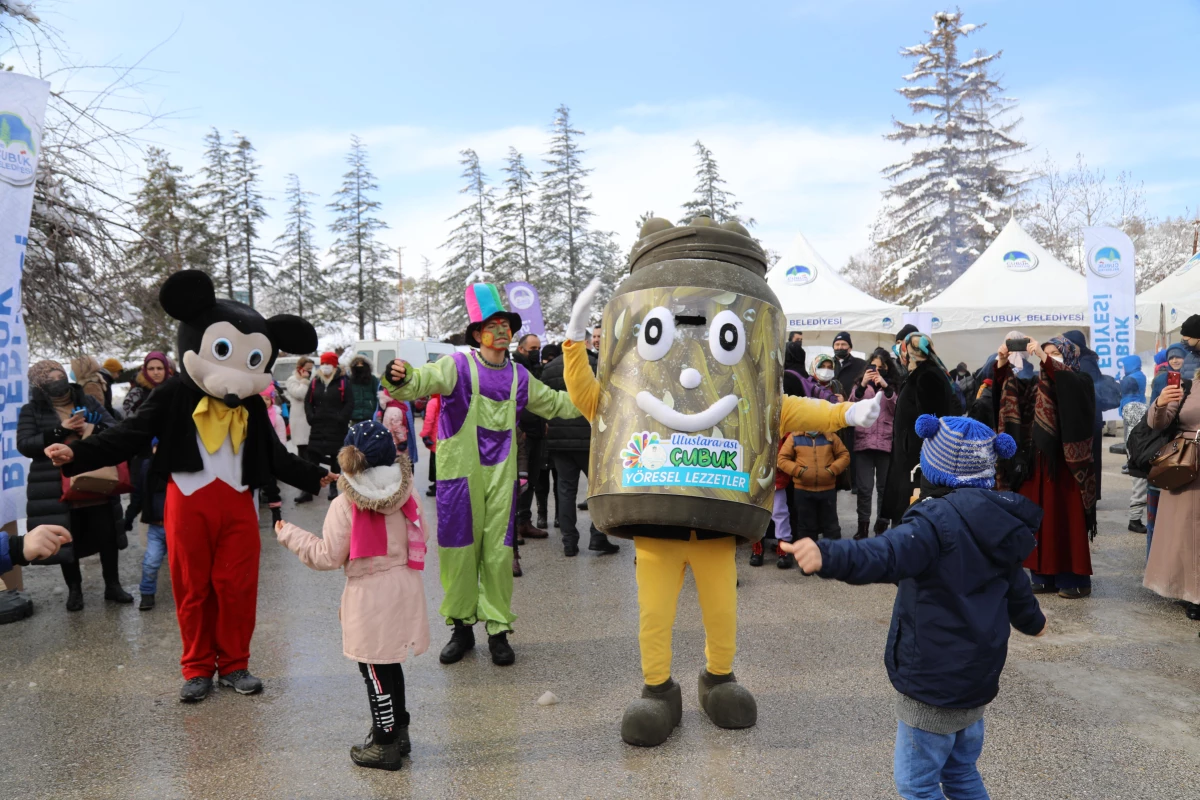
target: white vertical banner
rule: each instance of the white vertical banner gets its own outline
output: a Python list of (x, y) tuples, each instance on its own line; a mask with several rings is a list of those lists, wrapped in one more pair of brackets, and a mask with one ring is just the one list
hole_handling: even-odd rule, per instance
[(1135, 352), (1135, 256), (1133, 243), (1123, 231), (1109, 227), (1089, 227), (1084, 229), (1084, 246), (1086, 255), (1088, 303), (1086, 315), (1091, 331), (1091, 347), (1099, 357), (1099, 365), (1102, 373), (1115, 377), (1118, 371), (1119, 359)]
[(0, 524), (7, 524), (25, 515), (28, 462), (16, 449), (16, 429), (20, 408), (28, 399), (27, 371), (29, 364), (21, 291), (23, 267), (30, 222), (45, 113), (50, 87), (48, 82), (11, 72), (0, 72), (0, 488)]

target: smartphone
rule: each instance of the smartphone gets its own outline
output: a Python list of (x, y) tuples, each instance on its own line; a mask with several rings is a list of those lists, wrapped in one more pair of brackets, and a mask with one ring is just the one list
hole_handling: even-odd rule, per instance
[(1182, 376), (1181, 372), (1173, 371), (1168, 371), (1167, 376), (1167, 386), (1172, 387), (1177, 387), (1181, 386)]
[(1030, 340), (1025, 337), (1021, 338), (1006, 339), (1005, 345), (1009, 352), (1010, 353), (1026, 353)]

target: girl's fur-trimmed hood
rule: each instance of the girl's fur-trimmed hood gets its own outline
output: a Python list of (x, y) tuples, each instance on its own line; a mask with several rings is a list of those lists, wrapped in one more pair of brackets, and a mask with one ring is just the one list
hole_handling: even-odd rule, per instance
[(339, 490), (346, 494), (348, 500), (358, 508), (388, 514), (398, 511), (408, 499), (411, 493), (412, 468), (408, 456), (398, 454), (396, 461), (393, 465), (370, 468), (354, 476), (343, 473), (338, 480)]

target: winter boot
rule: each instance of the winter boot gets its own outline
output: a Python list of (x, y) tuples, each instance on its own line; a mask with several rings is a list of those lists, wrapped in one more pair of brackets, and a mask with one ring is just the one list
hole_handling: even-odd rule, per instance
[(475, 639), (472, 625), (466, 625), (460, 620), (454, 620), (454, 630), (450, 640), (440, 653), (439, 659), (442, 664), (451, 664), (456, 663), (462, 659), (467, 651), (475, 647)]
[(314, 496), (308, 492), (303, 492), (296, 498), (295, 503), (300, 504), (310, 502), (314, 500)]
[(777, 568), (782, 569), (789, 569), (795, 566), (795, 560), (792, 554), (784, 552), (777, 542), (776, 548), (777, 562)]
[(518, 527), (517, 536), (523, 539), (546, 539), (549, 535), (547, 531), (533, 526), (526, 522), (522, 522)]
[(1143, 522), (1139, 519), (1129, 520), (1128, 527), (1129, 532), (1137, 534), (1147, 534), (1147, 528)]
[(263, 687), (262, 681), (244, 669), (240, 669), (219, 677), (220, 686), (234, 689), (237, 693), (245, 695), (256, 694), (262, 691)]
[(597, 552), (601, 555), (615, 554), (620, 551), (620, 546), (612, 542), (602, 533), (598, 533), (591, 536), (588, 550)]
[(82, 610), (84, 606), (81, 584), (68, 584), (68, 596), (66, 602), (66, 608), (68, 612), (73, 612)]
[(873, 530), (876, 536), (880, 535), (888, 530), (890, 526), (890, 520), (882, 518), (878, 518), (875, 523)]
[(712, 675), (706, 669), (701, 672), (698, 685), (699, 704), (708, 717), (719, 727), (727, 729), (736, 729), (752, 727), (756, 724), (757, 714), (756, 702), (749, 690), (737, 683), (736, 677), (732, 673), (721, 676)]
[(493, 663), (498, 666), (507, 666), (512, 665), (515, 661), (515, 652), (507, 640), (507, 632), (503, 632), (489, 636), (488, 643)]
[(585, 498), (585, 500), (577, 505), (577, 509), (581, 511), (587, 511), (589, 507), (588, 506), (588, 502)]
[(106, 582), (104, 596), (106, 600), (122, 604), (129, 604), (133, 603), (133, 599), (132, 595), (125, 591), (119, 583), (113, 582)]
[(579, 551), (578, 542), (564, 542), (564, 555), (567, 557), (574, 557), (578, 555)]
[(281, 507), (277, 505), (272, 505), (270, 509), (272, 521), (272, 527), (276, 524), (282, 521), (282, 516)]
[(8, 624), (31, 616), (33, 612), (33, 602), (27, 594), (21, 591), (14, 589), (0, 592), (0, 624)]
[(398, 738), (386, 744), (376, 741), (378, 735), (373, 727), (362, 746), (351, 746), (351, 760), (360, 767), (395, 771), (402, 769), (402, 749)]
[(521, 577), (523, 576), (523, 571), (520, 562), (520, 558), (518, 554), (514, 552), (512, 563), (512, 573), (514, 578)]
[(404, 755), (408, 755), (411, 751), (411, 742), (408, 730), (408, 725), (395, 727), (396, 742), (400, 748), (400, 752)]
[(679, 724), (682, 716), (682, 702), (680, 685), (670, 677), (665, 683), (655, 686), (644, 685), (640, 697), (634, 700), (626, 707), (621, 724), (621, 737), (627, 744), (644, 747), (653, 747), (662, 744)]
[(207, 697), (211, 691), (213, 684), (212, 679), (207, 677), (198, 677), (187, 680), (183, 685), (180, 692), (180, 698), (182, 702), (192, 703), (201, 701)]
[(857, 531), (854, 536), (854, 540), (861, 540), (869, 537), (869, 533), (870, 523), (869, 518), (859, 518)]
[(752, 553), (750, 558), (749, 565), (755, 567), (762, 566), (764, 556), (762, 543), (760, 541), (752, 544)]
[(328, 499), (331, 501), (335, 499), (338, 494), (337, 483), (336, 482), (329, 484)]
[(536, 527), (544, 530), (548, 530), (547, 517), (545, 513), (541, 513), (537, 518)]
[(138, 607), (140, 611), (145, 611), (152, 610), (155, 606), (156, 601), (154, 594), (142, 594), (140, 603)]

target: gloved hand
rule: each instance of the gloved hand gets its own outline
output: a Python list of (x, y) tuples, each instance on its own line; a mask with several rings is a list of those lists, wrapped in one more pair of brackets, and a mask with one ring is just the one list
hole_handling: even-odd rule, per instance
[(95, 410), (89, 410), (85, 412), (84, 417), (85, 422), (95, 425), (100, 423), (102, 419), (102, 416), (100, 412)]
[(588, 340), (589, 326), (591, 315), (591, 307), (600, 288), (599, 278), (594, 278), (579, 294), (572, 309), (571, 316), (565, 334), (565, 339), (576, 342), (583, 342)]
[(427, 436), (421, 438), (427, 449), (433, 450), (434, 442), (433, 437)]
[(860, 428), (867, 428), (872, 426), (878, 419), (881, 413), (881, 405), (884, 393), (878, 393), (872, 399), (855, 402), (846, 413), (845, 421), (848, 426)]

